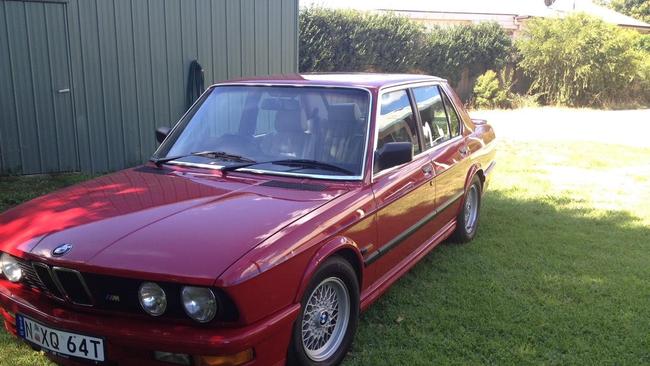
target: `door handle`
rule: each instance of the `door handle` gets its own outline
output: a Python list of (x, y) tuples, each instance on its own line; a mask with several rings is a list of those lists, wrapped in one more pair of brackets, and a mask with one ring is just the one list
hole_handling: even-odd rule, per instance
[(431, 176), (433, 171), (433, 167), (431, 163), (428, 163), (422, 167), (422, 171), (425, 175), (426, 176)]
[(57, 90), (57, 93), (62, 94), (71, 92), (70, 91), (70, 89), (68, 88), (63, 88), (65, 89), (61, 89)]
[(465, 156), (469, 154), (469, 150), (467, 146), (464, 146), (462, 147), (458, 150), (461, 155)]
[(403, 194), (404, 194), (409, 191), (415, 186), (415, 182), (411, 181), (409, 181), (402, 186), (398, 188), (387, 196), (384, 200), (385, 201), (389, 201), (393, 199), (394, 198), (398, 198)]

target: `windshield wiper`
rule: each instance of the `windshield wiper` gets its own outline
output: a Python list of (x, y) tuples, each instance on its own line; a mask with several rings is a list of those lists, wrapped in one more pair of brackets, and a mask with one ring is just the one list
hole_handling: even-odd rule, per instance
[(243, 157), (239, 155), (232, 154), (222, 151), (204, 151), (200, 152), (194, 152), (187, 154), (170, 157), (158, 158), (153, 158), (149, 160), (160, 167), (161, 165), (171, 161), (186, 157), (193, 156), (199, 156), (213, 159), (218, 160), (223, 160), (239, 162), (253, 164), (257, 161), (247, 158)]
[(295, 166), (319, 169), (333, 171), (349, 175), (355, 175), (355, 173), (347, 169), (331, 164), (315, 160), (305, 159), (285, 159), (281, 160), (277, 160), (260, 162), (253, 162), (242, 164), (236, 164), (224, 167), (220, 170), (225, 171), (233, 171), (238, 169), (247, 167), (255, 165), (266, 164), (272, 164), (290, 166)]

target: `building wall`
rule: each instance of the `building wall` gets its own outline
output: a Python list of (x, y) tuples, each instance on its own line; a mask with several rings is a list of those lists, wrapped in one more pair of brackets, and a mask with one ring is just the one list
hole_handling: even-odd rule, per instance
[(204, 68), (206, 84), (235, 77), (295, 72), (297, 68), (298, 0), (70, 0), (28, 1), (0, 0), (0, 173), (28, 174), (67, 171), (105, 172), (135, 165), (147, 160), (157, 146), (153, 132), (157, 126), (172, 126), (186, 110), (186, 86), (190, 62), (196, 58)]

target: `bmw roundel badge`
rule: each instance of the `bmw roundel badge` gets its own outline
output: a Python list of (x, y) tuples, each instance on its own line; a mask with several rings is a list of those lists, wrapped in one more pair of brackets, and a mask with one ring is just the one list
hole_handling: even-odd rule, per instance
[(63, 256), (64, 255), (71, 251), (73, 247), (73, 245), (68, 243), (57, 246), (52, 252), (52, 256), (57, 257)]

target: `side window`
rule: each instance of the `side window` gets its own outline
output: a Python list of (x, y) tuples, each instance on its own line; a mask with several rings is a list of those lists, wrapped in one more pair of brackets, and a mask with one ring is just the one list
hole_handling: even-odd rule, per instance
[(422, 127), (425, 149), (428, 149), (450, 139), (451, 137), (450, 129), (441, 94), (438, 86), (426, 86), (412, 89), (413, 91), (422, 123)]
[(460, 119), (458, 115), (453, 107), (453, 105), (450, 100), (445, 93), (442, 93), (444, 101), (449, 117), (450, 124), (451, 128), (451, 133), (452, 137), (457, 137), (460, 133)]
[(420, 153), (421, 149), (418, 140), (416, 121), (410, 104), (408, 95), (405, 89), (393, 92), (383, 94), (381, 98), (381, 107), (379, 119), (377, 121), (378, 135), (377, 149), (381, 148), (385, 144), (391, 142), (408, 142), (412, 143), (414, 155)]

